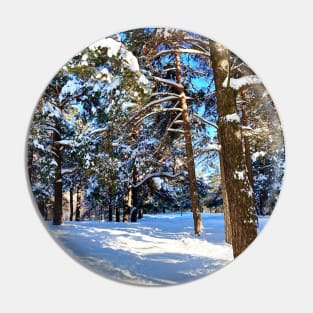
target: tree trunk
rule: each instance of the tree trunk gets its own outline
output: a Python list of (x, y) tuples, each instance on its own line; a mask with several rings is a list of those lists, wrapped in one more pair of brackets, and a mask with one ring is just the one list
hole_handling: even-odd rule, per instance
[(143, 217), (143, 209), (140, 207), (138, 210), (138, 219), (142, 219)]
[(220, 155), (220, 168), (221, 180), (222, 190), (223, 206), (224, 218), (225, 238), (225, 242), (230, 244), (232, 243), (230, 215), (229, 210), (228, 198), (227, 196), (226, 187), (225, 176), (223, 166), (222, 158)]
[(108, 203), (109, 216), (108, 218), (110, 222), (113, 221), (113, 194), (112, 189), (113, 188), (109, 187), (109, 205)]
[(127, 200), (128, 201), (124, 204), (123, 215), (123, 222), (128, 222), (129, 220), (130, 211), (132, 203), (132, 185), (131, 181), (128, 187)]
[[(192, 141), (191, 130), (188, 112), (186, 97), (184, 90), (180, 90), (180, 103), (182, 111), (182, 115), (184, 131), (185, 142), (185, 146), (187, 158), (187, 166), (189, 179), (190, 191), (190, 197), (194, 223), (194, 231), (196, 235), (199, 235), (203, 229), (202, 219), (199, 208), (199, 204), (198, 193), (196, 184), (196, 180), (195, 169), (193, 148)], [(176, 66), (176, 77), (177, 83), (182, 84), (180, 55), (177, 53), (175, 54)]]
[[(138, 210), (137, 205), (138, 207), (138, 193), (137, 188), (133, 188), (132, 186), (132, 200), (131, 207), (132, 211), (131, 216), (131, 222), (137, 222)], [(136, 184), (137, 182), (137, 171), (135, 166), (132, 175), (132, 184)]]
[[(247, 248), (257, 235), (257, 226), (258, 222), (254, 207), (253, 192), (248, 179), (242, 143), (241, 130), (239, 118), (237, 114), (236, 95), (236, 91), (229, 86), (230, 72), (229, 51), (217, 42), (210, 41), (210, 49), (216, 89), (218, 118), (218, 126), (221, 149), (220, 157), (222, 158), (223, 170), (225, 178), (225, 185), (228, 199), (232, 236), (233, 253), (235, 258)], [(222, 86), (225, 80), (227, 83), (226, 87)]]
[(70, 221), (74, 220), (73, 219), (73, 211), (74, 213), (73, 208), (73, 188), (71, 185), (70, 190)]
[(29, 146), (28, 149), (28, 173), (30, 185), (32, 184), (32, 172), (33, 156), (33, 148)]
[(77, 196), (76, 204), (75, 221), (80, 221), (81, 217), (81, 177), (79, 173), (77, 184), (77, 193), (76, 198)]
[(120, 208), (118, 203), (118, 207), (117, 205), (115, 213), (116, 218), (116, 222), (120, 222)]
[[(254, 188), (253, 176), (252, 167), (252, 162), (250, 148), (250, 144), (249, 137), (247, 136), (243, 136), (244, 146), (245, 160), (247, 169), (248, 179), (253, 190)], [(248, 123), (246, 109), (246, 107), (243, 103), (242, 108), (242, 126), (248, 126)]]
[[(54, 190), (54, 196), (53, 217), (53, 225), (59, 225), (63, 223), (62, 197), (62, 172), (61, 174), (62, 168), (62, 153), (59, 145), (54, 145), (55, 159), (57, 166), (55, 173)], [(57, 122), (55, 126), (55, 128), (59, 131), (53, 133), (53, 141), (54, 143), (60, 140), (61, 140), (60, 136), (58, 132), (60, 132), (60, 128)]]

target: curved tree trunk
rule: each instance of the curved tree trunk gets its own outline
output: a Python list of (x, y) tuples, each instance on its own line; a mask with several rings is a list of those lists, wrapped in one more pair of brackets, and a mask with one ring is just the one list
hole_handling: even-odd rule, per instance
[[(182, 115), (184, 131), (185, 142), (185, 146), (187, 158), (187, 166), (189, 179), (190, 191), (190, 197), (194, 223), (194, 231), (197, 236), (202, 232), (203, 228), (202, 220), (199, 208), (199, 201), (197, 188), (196, 184), (196, 180), (194, 158), (191, 131), (187, 104), (186, 97), (184, 90), (180, 90), (180, 103), (182, 111)], [(182, 80), (181, 73), (181, 65), (179, 52), (175, 54), (176, 66), (176, 77), (177, 83), (181, 84)]]
[[(228, 199), (232, 236), (233, 253), (235, 258), (249, 246), (249, 244), (257, 237), (257, 226), (258, 222), (254, 207), (253, 192), (249, 182), (245, 161), (242, 142), (241, 127), (239, 117), (237, 114), (236, 95), (236, 91), (229, 86), (230, 72), (229, 51), (220, 44), (210, 40), (210, 49), (216, 89), (219, 133), (221, 149), (220, 157), (222, 158), (223, 168), (225, 179), (225, 185)], [(222, 86), (225, 80), (226, 85)]]

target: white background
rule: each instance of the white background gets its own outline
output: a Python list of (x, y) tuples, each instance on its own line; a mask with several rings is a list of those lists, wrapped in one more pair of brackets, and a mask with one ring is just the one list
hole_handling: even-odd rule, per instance
[[(195, 312), (199, 311), (216, 312), (226, 312), (232, 310), (236, 312), (312, 312), (312, 229), (312, 205), (311, 160), (312, 132), (310, 127), (312, 111), (312, 22), (310, 1), (173, 1), (56, 1), (12, 1), (1, 1), (0, 17), (1, 49), (0, 83), (1, 97), (1, 150), (0, 255), (0, 312), (66, 312), (96, 312), (112, 310), (116, 312)], [(261, 78), (275, 101), (285, 132), (287, 152), (287, 169), (282, 193), (271, 221), (253, 245), (232, 264), (212, 275), (191, 283), (173, 287), (153, 288), (133, 287), (105, 279), (83, 268), (69, 257), (50, 237), (39, 220), (30, 197), (25, 174), (25, 139), (32, 113), (41, 93), (58, 69), (75, 54), (91, 43), (103, 37), (120, 31), (145, 26), (171, 26), (198, 32), (222, 43), (244, 59)]]

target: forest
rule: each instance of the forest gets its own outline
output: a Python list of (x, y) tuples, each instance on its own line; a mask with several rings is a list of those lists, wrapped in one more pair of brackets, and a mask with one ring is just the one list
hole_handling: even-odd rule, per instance
[(272, 214), (280, 191), (284, 172), (285, 154), (283, 134), (279, 118), (273, 102), (264, 85), (252, 70), (236, 55), (222, 45), (201, 35), (182, 30), (163, 28), (144, 28), (119, 33), (96, 42), (76, 55), (62, 67), (49, 83), (40, 98), (34, 112), (30, 126), (27, 145), (27, 159), (29, 182), (40, 214), (51, 230), (63, 224), (83, 225), (89, 222), (104, 222), (103, 227), (110, 225), (145, 225), (145, 217), (162, 216), (173, 214), (178, 217), (190, 212), (190, 219), (186, 223), (192, 227), (192, 236), (199, 239), (205, 231), (204, 215), (209, 224), (210, 217), (222, 216), (224, 237), (223, 241), (230, 246), (234, 258), (242, 253), (256, 237), (260, 220)]

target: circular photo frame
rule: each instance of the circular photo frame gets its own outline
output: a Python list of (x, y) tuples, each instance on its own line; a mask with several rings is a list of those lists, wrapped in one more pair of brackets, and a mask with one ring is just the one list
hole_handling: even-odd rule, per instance
[(168, 286), (193, 281), (223, 268), (243, 252), (256, 238), (271, 216), (280, 192), (284, 173), (285, 151), (282, 127), (272, 99), (260, 79), (244, 61), (224, 46), (199, 34), (172, 28), (141, 28), (118, 33), (93, 43), (67, 62), (52, 79), (40, 97), (32, 118), (27, 141), (27, 161), (29, 182), (39, 215), (47, 230), (65, 251), (87, 268), (107, 278), (129, 284), (145, 286)]

